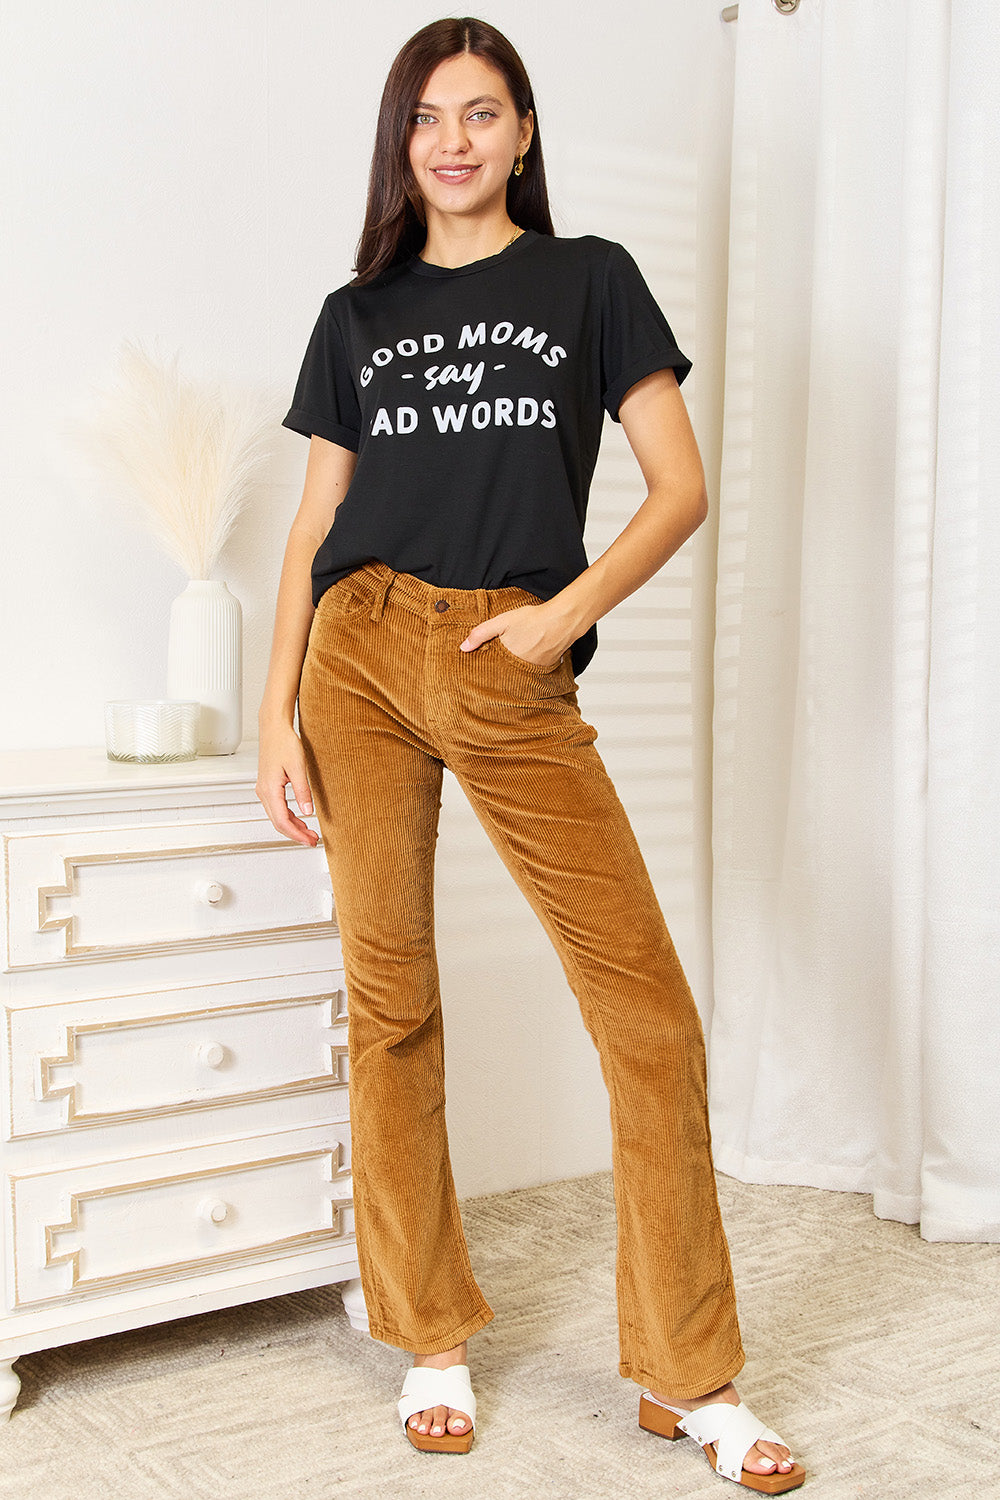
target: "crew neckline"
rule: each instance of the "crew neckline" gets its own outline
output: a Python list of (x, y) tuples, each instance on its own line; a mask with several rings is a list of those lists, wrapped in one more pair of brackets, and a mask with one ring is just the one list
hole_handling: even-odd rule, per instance
[(423, 261), (417, 253), (408, 262), (409, 269), (417, 274), (430, 277), (443, 278), (455, 277), (473, 274), (499, 265), (515, 255), (523, 247), (539, 238), (538, 232), (532, 229), (525, 229), (512, 243), (499, 252), (492, 255), (458, 267), (444, 267)]

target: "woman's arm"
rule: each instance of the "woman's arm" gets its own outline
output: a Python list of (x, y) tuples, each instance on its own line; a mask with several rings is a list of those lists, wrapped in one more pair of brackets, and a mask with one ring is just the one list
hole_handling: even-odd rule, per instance
[(347, 490), (356, 465), (356, 454), (313, 434), (310, 446), (301, 504), (290, 528), (279, 586), (269, 669), (259, 712), (259, 757), (256, 793), (276, 830), (295, 841), (315, 846), (319, 836), (290, 811), (284, 789), (290, 783), (298, 808), (307, 815), (313, 811), (302, 745), (294, 730), (294, 716), (302, 667), (314, 611), (311, 594), (311, 565), (316, 552), (332, 525), (335, 512)]
[(471, 651), (496, 635), (503, 635), (505, 645), (515, 654), (543, 667), (555, 664), (567, 648), (595, 622), (654, 575), (707, 517), (707, 499), (703, 469), (687, 411), (672, 368), (649, 374), (630, 389), (620, 404), (620, 419), (649, 491), (642, 505), (610, 547), (567, 587), (545, 603), (504, 612), (474, 627), (461, 647)]

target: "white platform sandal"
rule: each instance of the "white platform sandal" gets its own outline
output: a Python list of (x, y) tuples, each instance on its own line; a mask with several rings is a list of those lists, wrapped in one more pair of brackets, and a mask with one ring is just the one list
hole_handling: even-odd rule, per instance
[(772, 1474), (757, 1474), (743, 1469), (743, 1459), (756, 1442), (762, 1439), (787, 1446), (783, 1440), (765, 1426), (742, 1402), (737, 1406), (725, 1403), (709, 1403), (689, 1413), (660, 1402), (647, 1391), (640, 1396), (639, 1423), (641, 1428), (674, 1441), (684, 1436), (691, 1436), (703, 1449), (712, 1466), (718, 1474), (760, 1493), (780, 1494), (801, 1486), (806, 1477), (804, 1468), (793, 1461), (791, 1469), (785, 1472), (776, 1468)]
[[(456, 1364), (444, 1370), (429, 1366), (411, 1367), (405, 1378), (398, 1406), (399, 1414), (409, 1441), (419, 1450), (433, 1452), (468, 1452), (473, 1441), (476, 1410), (476, 1399), (472, 1389), (468, 1364)], [(422, 1433), (407, 1425), (410, 1417), (416, 1413), (442, 1406), (466, 1413), (471, 1421), (468, 1431), (461, 1433), (445, 1432), (439, 1435)]]

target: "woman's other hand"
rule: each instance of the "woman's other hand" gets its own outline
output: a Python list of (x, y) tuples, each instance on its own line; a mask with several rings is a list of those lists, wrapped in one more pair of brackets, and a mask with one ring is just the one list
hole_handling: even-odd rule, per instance
[(276, 830), (291, 840), (315, 847), (320, 837), (289, 809), (284, 791), (289, 784), (301, 813), (311, 816), (313, 807), (302, 744), (294, 729), (297, 695), (314, 612), (311, 594), (311, 565), (316, 552), (333, 524), (336, 510), (348, 489), (357, 461), (355, 453), (323, 438), (312, 435), (302, 499), (288, 537), (279, 587), (270, 665), (258, 717), (260, 743), (256, 794)]
[(320, 836), (294, 813), (286, 800), (285, 787), (290, 785), (299, 811), (308, 816), (314, 812), (302, 744), (291, 725), (279, 725), (261, 731), (258, 764), (258, 774), (255, 791), (273, 826), (279, 833), (292, 840), (315, 848)]

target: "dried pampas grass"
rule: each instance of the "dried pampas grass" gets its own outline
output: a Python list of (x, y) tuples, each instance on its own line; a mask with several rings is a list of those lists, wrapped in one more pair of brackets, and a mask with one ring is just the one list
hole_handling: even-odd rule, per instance
[(123, 342), (117, 382), (100, 397), (91, 419), (76, 426), (77, 439), (117, 492), (137, 508), (162, 547), (191, 579), (208, 579), (268, 455), (277, 417), (272, 401), (213, 382), (196, 382), (180, 376), (178, 354), (165, 366), (150, 356), (138, 342)]

